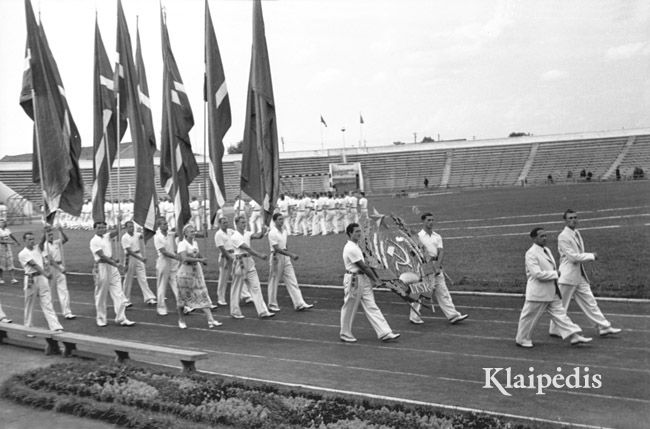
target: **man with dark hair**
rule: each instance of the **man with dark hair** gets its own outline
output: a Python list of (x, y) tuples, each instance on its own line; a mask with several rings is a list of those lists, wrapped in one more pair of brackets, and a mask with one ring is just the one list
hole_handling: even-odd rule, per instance
[(127, 271), (124, 279), (123, 288), (124, 294), (127, 300), (127, 307), (131, 307), (131, 292), (134, 275), (142, 292), (145, 304), (152, 305), (157, 304), (156, 297), (151, 290), (147, 282), (145, 265), (146, 259), (141, 250), (144, 246), (144, 240), (141, 233), (135, 232), (134, 221), (125, 222), (126, 232), (121, 239), (121, 244), (126, 256)]
[(348, 240), (343, 250), (343, 260), (346, 270), (344, 277), (344, 303), (341, 309), (341, 323), (340, 340), (347, 343), (354, 343), (358, 341), (352, 334), (352, 324), (360, 302), (367, 317), (380, 340), (386, 342), (399, 338), (400, 334), (393, 332), (376, 304), (373, 291), (373, 287), (380, 284), (380, 280), (372, 269), (366, 263), (361, 249), (358, 244), (362, 236), (362, 231), (358, 223), (350, 223), (346, 228)]
[(281, 213), (274, 213), (272, 217), (273, 225), (270, 230), (268, 236), (271, 254), (269, 278), (268, 283), (268, 308), (272, 311), (276, 312), (280, 310), (277, 298), (277, 292), (280, 280), (283, 280), (292, 301), (295, 310), (300, 311), (312, 308), (313, 304), (306, 303), (299, 288), (292, 262), (298, 260), (299, 256), (293, 253), (288, 250), (287, 243), (289, 232), (285, 225), (285, 216)]
[[(418, 234), (418, 238), (427, 259), (426, 263), (432, 263), (435, 269), (433, 273), (426, 275), (424, 280), (430, 285), (434, 286), (434, 292), (438, 305), (450, 323), (455, 324), (467, 318), (468, 314), (461, 314), (455, 307), (450, 294), (446, 285), (443, 267), (444, 254), (442, 237), (433, 231), (434, 218), (432, 213), (427, 212), (421, 215), (421, 219), (423, 223), (423, 228)], [(412, 324), (420, 324), (424, 323), (418, 313), (421, 307), (420, 303), (415, 303), (411, 309), (409, 319)]]
[[(578, 220), (577, 212), (569, 208), (564, 214), (565, 227), (558, 237), (558, 249), (560, 256), (560, 270), (562, 274), (558, 281), (561, 294), (563, 307), (567, 312), (572, 297), (587, 317), (598, 327), (598, 332), (600, 336), (620, 333), (622, 329), (613, 327), (600, 310), (592, 292), (583, 264), (585, 262), (598, 260), (597, 252), (589, 253), (584, 251), (584, 245), (581, 235), (577, 228)], [(550, 323), (549, 334), (555, 337), (559, 333), (553, 321)]]
[[(107, 326), (107, 295), (110, 293), (113, 302), (113, 306), (116, 316), (114, 320), (122, 326), (133, 326), (135, 323), (127, 319), (125, 313), (127, 301), (122, 290), (120, 272), (123, 268), (119, 263), (118, 259), (112, 257), (112, 250), (111, 239), (118, 235), (117, 229), (107, 233), (106, 223), (102, 221), (94, 222), (95, 234), (91, 240), (89, 246), (95, 262), (93, 269), (93, 276), (95, 284), (95, 292), (96, 320), (97, 326), (102, 327)], [(118, 216), (118, 223), (122, 218)]]
[(556, 324), (558, 331), (563, 339), (570, 338), (571, 345), (592, 342), (591, 338), (580, 336), (581, 328), (570, 320), (563, 307), (557, 281), (560, 275), (556, 268), (556, 264), (551, 252), (546, 246), (547, 235), (543, 228), (537, 227), (532, 230), (530, 234), (533, 244), (525, 256), (525, 263), (527, 279), (525, 302), (520, 316), (516, 340), (518, 346), (526, 348), (532, 348), (533, 344), (531, 339), (533, 330), (539, 319), (544, 313), (548, 313), (551, 318)]
[(25, 248), (19, 252), (18, 257), (20, 264), (23, 266), (25, 275), (24, 280), (24, 296), (25, 300), (24, 313), (24, 324), (27, 328), (33, 326), (32, 318), (35, 299), (38, 298), (40, 302), (41, 308), (48, 324), (50, 330), (60, 331), (64, 330), (59, 321), (53, 308), (49, 280), (53, 277), (50, 273), (45, 271), (43, 257), (41, 250), (35, 243), (35, 239), (32, 232), (24, 232), (23, 239), (25, 243)]

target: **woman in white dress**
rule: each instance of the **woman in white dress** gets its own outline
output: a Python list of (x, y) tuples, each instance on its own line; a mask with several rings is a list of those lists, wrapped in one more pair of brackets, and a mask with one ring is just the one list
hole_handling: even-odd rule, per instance
[(196, 231), (193, 225), (189, 224), (183, 228), (183, 233), (184, 239), (179, 242), (177, 248), (177, 253), (179, 256), (180, 266), (177, 272), (178, 299), (177, 306), (179, 318), (178, 326), (182, 329), (187, 328), (183, 310), (185, 306), (203, 310), (208, 320), (208, 327), (211, 328), (222, 325), (222, 323), (214, 320), (211, 311), (211, 302), (205, 282), (201, 264), (205, 264), (207, 259), (201, 256), (199, 251), (198, 244), (195, 240)]
[(15, 284), (19, 283), (14, 276), (14, 268), (13, 255), (11, 246), (15, 244), (18, 245), (19, 243), (7, 227), (7, 223), (5, 219), (0, 219), (0, 284), (4, 284), (3, 272), (8, 271), (11, 275), (12, 279), (10, 283)]

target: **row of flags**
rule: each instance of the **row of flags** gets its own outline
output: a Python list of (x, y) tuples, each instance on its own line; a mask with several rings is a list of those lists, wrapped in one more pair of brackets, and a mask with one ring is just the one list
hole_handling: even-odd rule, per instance
[[(327, 124), (325, 120), (321, 114), (320, 119), (320, 123), (325, 127), (327, 127)], [(365, 123), (362, 115), (360, 113), (359, 118), (359, 122), (360, 124), (364, 124)]]
[[(146, 74), (138, 29), (136, 36), (136, 51), (133, 55), (130, 35), (122, 5), (117, 1), (117, 61), (114, 68), (110, 64), (96, 19), (94, 55), (94, 115), (93, 138), (94, 150), (92, 199), (94, 221), (103, 221), (106, 193), (111, 186), (110, 173), (127, 126), (131, 134), (136, 170), (134, 221), (144, 227), (146, 238), (154, 232), (157, 209), (153, 160), (156, 146)], [(25, 0), (27, 31), (26, 61), (20, 104), (34, 122), (33, 180), (42, 184), (45, 215), (50, 221), (58, 209), (77, 216), (82, 209), (84, 188), (78, 164), (81, 147), (80, 135), (72, 118), (56, 63), (49, 48), (42, 23), (37, 23), (30, 0)], [(260, 0), (253, 2), (253, 39), (243, 146), (241, 189), (264, 208), (268, 224), (279, 194), (279, 160), (276, 116), (269, 62)], [(163, 58), (163, 101), (160, 149), (160, 183), (175, 204), (177, 226), (185, 225), (191, 218), (188, 187), (200, 172), (192, 151), (189, 132), (194, 125), (192, 110), (171, 46), (165, 15), (161, 7), (161, 31)], [(205, 5), (205, 67), (204, 100), (207, 104), (211, 222), (215, 221), (217, 210), (225, 204), (226, 197), (222, 163), (224, 153), (223, 138), (231, 125), (231, 111), (223, 67), (207, 1)]]

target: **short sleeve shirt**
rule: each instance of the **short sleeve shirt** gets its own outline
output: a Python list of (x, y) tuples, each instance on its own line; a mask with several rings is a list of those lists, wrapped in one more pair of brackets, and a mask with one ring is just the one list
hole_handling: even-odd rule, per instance
[(224, 232), (223, 230), (219, 229), (215, 234), (214, 238), (216, 247), (218, 248), (222, 245), (226, 251), (234, 250), (234, 248), (231, 237), (234, 232), (232, 229), (228, 229)]
[(44, 244), (44, 252), (43, 250), (44, 255), (50, 256), (53, 260), (58, 262), (62, 261), (61, 254), (61, 250), (62, 242), (60, 239), (56, 239), (51, 243), (47, 241)]
[(186, 252), (187, 256), (191, 256), (192, 257), (197, 254), (199, 253), (199, 249), (198, 244), (196, 241), (190, 242), (192, 243), (188, 242), (186, 239), (181, 241), (178, 244), (177, 251), (180, 255), (181, 252)]
[(112, 257), (112, 248), (110, 240), (110, 233), (107, 233), (103, 236), (99, 236), (95, 234), (90, 241), (90, 249), (96, 262), (100, 260), (99, 256), (97, 256), (97, 252), (101, 249), (106, 257)]
[(32, 266), (28, 265), (28, 261), (32, 260), (43, 269), (43, 257), (41, 252), (37, 245), (33, 250), (30, 250), (26, 247), (18, 253), (18, 258), (20, 263), (24, 269), (26, 274), (33, 274), (39, 272)]
[(159, 256), (162, 256), (160, 250), (163, 249), (170, 253), (175, 253), (174, 248), (174, 238), (172, 234), (164, 235), (161, 231), (157, 231), (154, 237), (154, 246)]
[(427, 252), (429, 256), (434, 258), (438, 256), (439, 249), (443, 249), (443, 242), (442, 238), (438, 233), (432, 232), (430, 236), (423, 228), (418, 234), (419, 241), (423, 245)]
[(121, 241), (122, 248), (125, 250), (129, 247), (133, 253), (140, 251), (140, 244), (139, 242), (140, 236), (138, 233), (134, 233), (133, 236), (127, 233), (122, 236)]
[(235, 255), (247, 254), (245, 253), (247, 252), (239, 247), (244, 244), (250, 247), (252, 231), (245, 231), (243, 235), (238, 231), (234, 231), (231, 237), (232, 243), (235, 250)]
[(359, 273), (360, 271), (359, 267), (355, 263), (359, 261), (364, 261), (363, 253), (358, 245), (352, 241), (348, 241), (344, 247), (343, 252), (343, 260), (345, 267), (347, 271), (355, 273)]
[(275, 244), (276, 245), (283, 250), (287, 248), (288, 231), (283, 228), (280, 232), (274, 224), (270, 230), (268, 236), (269, 244), (272, 251)]

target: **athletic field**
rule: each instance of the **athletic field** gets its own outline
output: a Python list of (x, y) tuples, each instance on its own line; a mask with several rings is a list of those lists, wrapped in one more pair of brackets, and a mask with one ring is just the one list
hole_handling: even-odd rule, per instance
[[(357, 316), (354, 329), (358, 344), (342, 344), (338, 339), (342, 274), (341, 251), (345, 237), (290, 238), (289, 245), (302, 256), (295, 265), (300, 283), (326, 285), (302, 288), (307, 301), (317, 304), (313, 310), (293, 312), (286, 290), (279, 289), (281, 312), (273, 319), (258, 320), (252, 306), (242, 307), (247, 319), (233, 320), (222, 307), (213, 313), (225, 325), (209, 331), (205, 317), (197, 313), (188, 318), (189, 330), (179, 331), (175, 316), (157, 317), (154, 308), (145, 306), (136, 287), (128, 317), (138, 323), (133, 329), (111, 325), (100, 329), (94, 324), (93, 287), (89, 272), (91, 261), (87, 248), (91, 232), (72, 232), (70, 238), (81, 241), (66, 248), (68, 270), (81, 273), (69, 276), (73, 312), (81, 317), (73, 321), (61, 320), (68, 331), (202, 350), (211, 356), (198, 364), (199, 369), (221, 374), (299, 385), (345, 393), (387, 397), (437, 406), (511, 415), (541, 427), (556, 423), (598, 427), (645, 428), (650, 417), (650, 306), (647, 300), (630, 300), (621, 297), (648, 298), (648, 252), (650, 220), (650, 186), (645, 182), (439, 192), (422, 198), (369, 199), (380, 212), (398, 214), (415, 223), (418, 211), (432, 210), (439, 222), (436, 229), (445, 237), (446, 268), (454, 283), (450, 290), (481, 290), (492, 294), (452, 293), (456, 306), (471, 318), (452, 327), (440, 313), (423, 312), (425, 325), (408, 324), (408, 307), (390, 292), (377, 292), (377, 301), (393, 329), (403, 334), (396, 343), (380, 344), (362, 313)], [(514, 338), (523, 297), (493, 293), (504, 291), (523, 293), (525, 281), (522, 255), (531, 243), (526, 233), (538, 224), (551, 231), (550, 247), (556, 252), (555, 237), (562, 227), (561, 212), (569, 206), (579, 212), (582, 234), (588, 251), (597, 251), (602, 257), (589, 271), (599, 295), (616, 296), (615, 300), (599, 301), (604, 314), (623, 331), (619, 336), (599, 338), (574, 304), (569, 315), (595, 340), (590, 345), (573, 347), (546, 334), (548, 319), (544, 317), (534, 333), (535, 349), (516, 348)], [(22, 322), (22, 291), (18, 286), (0, 286), (0, 298), (6, 313), (16, 322)], [(581, 387), (571, 388), (568, 381), (557, 387), (541, 388), (545, 395), (537, 394), (540, 382), (559, 375), (562, 379), (579, 372)], [(506, 388), (506, 367), (515, 375), (533, 376), (535, 388)], [(41, 313), (36, 310), (35, 325), (46, 326)], [(486, 389), (486, 367), (494, 377)], [(258, 262), (259, 272), (264, 279), (268, 269)], [(28, 227), (12, 226), (15, 235)], [(215, 282), (208, 283), (215, 301)], [(215, 248), (208, 248), (208, 255), (216, 256)], [(494, 383), (504, 385), (505, 396)], [(488, 368), (505, 368), (496, 374)], [(155, 274), (150, 260), (149, 275)]]

